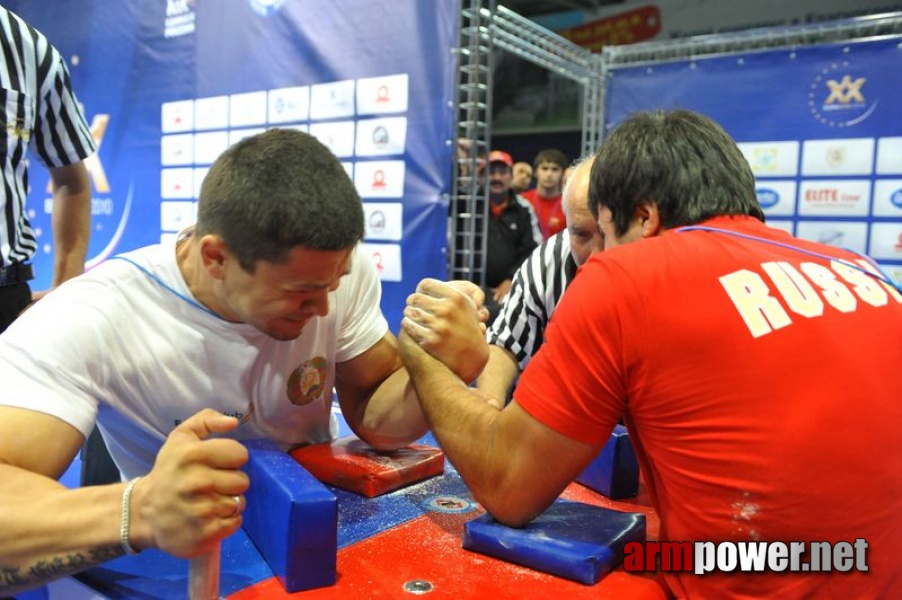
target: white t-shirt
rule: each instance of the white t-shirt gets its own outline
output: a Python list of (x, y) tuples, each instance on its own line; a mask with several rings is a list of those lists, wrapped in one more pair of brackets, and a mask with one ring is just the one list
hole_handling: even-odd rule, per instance
[(380, 309), (381, 286), (373, 265), (361, 252), (354, 252), (350, 272), (329, 297), (329, 315), (311, 320), (296, 341), (278, 341), (245, 324), (228, 323), (196, 305), (177, 266), (174, 245), (148, 247), (106, 261), (89, 272), (62, 285), (29, 309), (0, 338), (0, 404), (30, 409), (54, 415), (88, 435), (96, 419), (115, 462), (126, 479), (148, 472), (162, 443), (175, 426), (206, 406), (237, 417), (243, 422), (229, 437), (244, 439), (267, 437), (284, 447), (332, 440), (337, 430), (331, 409), (335, 364), (352, 359), (374, 346), (389, 329)]

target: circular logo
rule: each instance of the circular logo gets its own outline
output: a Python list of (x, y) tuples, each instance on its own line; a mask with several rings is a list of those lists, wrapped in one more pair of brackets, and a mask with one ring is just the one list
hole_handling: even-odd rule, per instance
[(447, 495), (443, 496), (437, 496), (427, 499), (424, 503), (426, 509), (433, 512), (450, 513), (463, 513), (475, 510), (476, 506), (472, 501), (456, 496)]
[(767, 188), (759, 188), (757, 191), (757, 198), (762, 208), (769, 208), (774, 206), (780, 201), (780, 194), (775, 190)]
[(878, 99), (870, 98), (867, 86), (868, 79), (860, 68), (853, 68), (849, 60), (841, 60), (831, 64), (817, 73), (809, 88), (808, 103), (812, 116), (820, 122), (831, 127), (845, 127), (857, 125), (869, 117), (877, 107)]
[(388, 131), (385, 127), (380, 125), (375, 128), (372, 133), (372, 140), (374, 145), (378, 147), (383, 147), (387, 145), (389, 141), (389, 135)]
[(897, 207), (902, 208), (902, 188), (892, 193), (890, 197), (890, 200), (893, 205)]
[(317, 356), (299, 366), (291, 373), (286, 386), (286, 393), (290, 401), (296, 405), (306, 405), (318, 398), (324, 390), (326, 378), (326, 358)]
[(385, 229), (386, 225), (386, 217), (383, 211), (377, 210), (371, 213), (368, 220), (369, 226), (374, 232), (381, 232)]

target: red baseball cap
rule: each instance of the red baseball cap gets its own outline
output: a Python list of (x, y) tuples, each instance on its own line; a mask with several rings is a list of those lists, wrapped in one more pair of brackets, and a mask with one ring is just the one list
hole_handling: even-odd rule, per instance
[(514, 162), (510, 154), (506, 152), (498, 150), (490, 151), (488, 158), (489, 164), (497, 162), (503, 163), (509, 167), (513, 167)]

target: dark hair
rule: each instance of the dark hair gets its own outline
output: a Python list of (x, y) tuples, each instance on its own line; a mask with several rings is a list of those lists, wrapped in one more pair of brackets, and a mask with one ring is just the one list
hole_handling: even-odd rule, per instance
[(556, 149), (543, 149), (535, 157), (533, 163), (534, 169), (537, 169), (540, 164), (547, 162), (558, 164), (563, 169), (568, 166), (568, 161), (564, 153)]
[(354, 247), (364, 236), (363, 211), (360, 197), (343, 167), (330, 150), (311, 135), (296, 130), (272, 129), (238, 142), (217, 158), (203, 181), (200, 193), (196, 235), (216, 234), (222, 237), (245, 271), (253, 273), (257, 260), (284, 264), (290, 250), (296, 247), (318, 250), (340, 250)]
[(599, 149), (590, 175), (589, 208), (597, 218), (599, 206), (606, 206), (612, 213), (613, 224), (618, 235), (625, 233), (640, 203), (653, 202), (657, 205), (664, 228), (695, 224), (715, 216), (730, 215), (749, 215), (764, 221), (764, 215), (757, 198), (754, 177), (747, 161), (732, 138), (714, 121), (702, 115), (685, 110), (637, 112), (619, 125), (603, 142)]

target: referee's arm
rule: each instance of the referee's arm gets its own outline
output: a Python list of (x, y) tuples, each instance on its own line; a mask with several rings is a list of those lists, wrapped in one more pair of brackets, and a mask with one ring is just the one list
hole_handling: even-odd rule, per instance
[[(50, 175), (53, 196), (52, 223), (54, 246), (52, 289), (84, 271), (91, 231), (91, 218), (92, 184), (85, 160), (97, 150), (97, 145), (73, 90), (68, 68), (61, 54), (52, 45), (47, 47), (48, 55), (45, 61), (49, 66), (40, 85), (42, 91), (37, 110), (36, 129), (32, 147), (47, 167)], [(33, 299), (38, 299), (45, 292), (34, 292)]]
[(52, 286), (54, 288), (69, 279), (80, 274), (84, 271), (91, 230), (91, 182), (86, 166), (82, 161), (70, 165), (49, 169), (53, 185), (53, 194), (54, 200), (52, 218), (54, 245), (54, 264)]
[(489, 360), (477, 381), (477, 388), (493, 398), (498, 399), (500, 405), (506, 402), (509, 393), (521, 370), (538, 349), (544, 339), (544, 330), (550, 316), (550, 310), (559, 300), (567, 281), (564, 264), (569, 255), (569, 248), (564, 237), (565, 231), (550, 238), (533, 251), (521, 265), (514, 276), (510, 293), (506, 296), (499, 315), (487, 333), (487, 340), (489, 344)]

